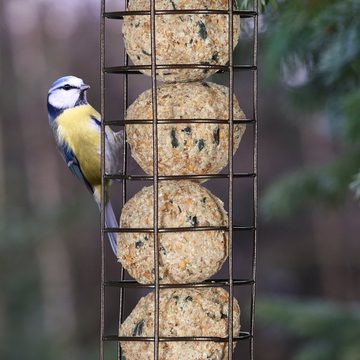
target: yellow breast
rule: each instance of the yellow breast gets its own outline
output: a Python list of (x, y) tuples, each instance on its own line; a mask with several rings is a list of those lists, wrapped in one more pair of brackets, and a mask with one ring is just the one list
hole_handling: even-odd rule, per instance
[(58, 127), (57, 129), (59, 140), (69, 146), (79, 162), (81, 170), (87, 181), (93, 186), (101, 183), (100, 160), (100, 147), (101, 140), (99, 127), (96, 126), (91, 118), (92, 115), (100, 120), (100, 115), (89, 105), (82, 105), (74, 108), (65, 110), (56, 120)]

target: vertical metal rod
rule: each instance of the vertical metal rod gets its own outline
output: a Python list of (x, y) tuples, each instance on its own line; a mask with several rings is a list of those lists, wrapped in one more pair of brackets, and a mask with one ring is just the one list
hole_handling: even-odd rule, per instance
[(257, 67), (253, 72), (253, 118), (255, 121), (254, 125), (253, 146), (253, 171), (256, 175), (253, 179), (253, 214), (254, 224), (253, 241), (252, 264), (252, 278), (254, 282), (251, 289), (251, 312), (250, 331), (251, 335), (250, 344), (250, 356), (251, 360), (254, 360), (255, 356), (254, 340), (255, 322), (255, 311), (256, 289), (256, 274), (257, 252), (257, 238), (258, 216), (258, 139), (258, 73), (257, 69), (258, 61), (258, 0), (253, 0), (253, 9), (257, 14), (254, 18), (253, 41), (253, 65)]
[(228, 8), (229, 12), (228, 17), (229, 36), (228, 37), (229, 75), (229, 119), (228, 142), (229, 146), (228, 150), (229, 166), (228, 198), (229, 206), (229, 210), (228, 219), (229, 223), (228, 244), (228, 251), (229, 265), (228, 269), (229, 273), (229, 301), (228, 334), (229, 338), (228, 343), (228, 359), (231, 360), (233, 357), (233, 108), (234, 84), (233, 51), (233, 8), (234, 4), (233, 0), (228, 0)]
[(104, 334), (105, 313), (104, 309), (105, 305), (105, 237), (106, 235), (104, 231), (105, 227), (105, 150), (105, 127), (104, 123), (105, 111), (105, 72), (104, 74), (105, 63), (105, 0), (101, 0), (100, 36), (100, 64), (101, 68), (100, 77), (101, 92), (100, 97), (100, 107), (101, 117), (103, 120), (101, 123), (101, 213), (100, 217), (101, 239), (101, 276), (100, 299), (100, 311), (101, 315), (100, 336), (100, 352), (99, 356), (100, 360), (104, 360), (104, 344), (103, 340)]
[(152, 130), (153, 134), (153, 197), (154, 205), (153, 203), (154, 242), (154, 257), (155, 279), (155, 301), (154, 324), (154, 359), (159, 360), (159, 303), (160, 299), (159, 288), (159, 266), (158, 225), (158, 143), (157, 120), (157, 111), (156, 66), (156, 58), (155, 15), (155, 1), (150, 1), (151, 45), (151, 69), (152, 91), (152, 102), (153, 122), (153, 126)]
[[(126, 113), (128, 105), (128, 73), (124, 74), (123, 87), (123, 120), (127, 119), (126, 118)], [(125, 288), (121, 287), (119, 297), (119, 313), (118, 326), (119, 330), (124, 318), (125, 289)], [(128, 166), (127, 157), (126, 130), (126, 126), (123, 129), (123, 167), (122, 171), (123, 175), (127, 175), (127, 164)], [(122, 181), (122, 208), (127, 200), (127, 180), (124, 178)], [(128, 67), (129, 59), (126, 50), (124, 45), (124, 65)], [(121, 265), (120, 276), (120, 281), (124, 280), (125, 276), (125, 270)], [(118, 360), (120, 360), (122, 355), (121, 346), (119, 341), (118, 346)], [(128, 0), (125, 0), (125, 7), (127, 10), (128, 4)]]

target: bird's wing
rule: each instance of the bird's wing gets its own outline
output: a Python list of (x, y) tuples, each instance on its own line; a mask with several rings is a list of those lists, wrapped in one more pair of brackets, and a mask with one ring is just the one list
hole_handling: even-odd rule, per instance
[(121, 173), (122, 169), (122, 162), (123, 136), (123, 132), (122, 130), (118, 132), (113, 132), (110, 127), (106, 127), (106, 140), (107, 146), (106, 151), (109, 155), (105, 156), (110, 160), (110, 166), (107, 166), (108, 170), (113, 174), (117, 174)]
[(91, 193), (93, 193), (93, 189), (82, 173), (79, 163), (76, 157), (69, 147), (67, 145), (63, 144), (59, 144), (58, 147), (68, 167), (73, 174), (86, 186)]
[[(115, 174), (119, 174), (121, 171), (121, 153), (123, 146), (123, 131), (115, 132), (107, 125), (105, 128), (105, 165), (107, 173)], [(99, 113), (96, 112), (92, 114), (91, 119), (101, 128), (101, 117)], [(99, 153), (100, 156), (100, 150)]]

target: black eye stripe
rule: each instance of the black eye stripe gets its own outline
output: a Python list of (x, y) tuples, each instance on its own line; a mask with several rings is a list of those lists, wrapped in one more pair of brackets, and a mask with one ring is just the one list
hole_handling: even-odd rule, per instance
[(62, 89), (67, 90), (65, 91), (72, 89), (77, 89), (77, 87), (69, 85), (70, 84), (67, 84), (63, 86)]

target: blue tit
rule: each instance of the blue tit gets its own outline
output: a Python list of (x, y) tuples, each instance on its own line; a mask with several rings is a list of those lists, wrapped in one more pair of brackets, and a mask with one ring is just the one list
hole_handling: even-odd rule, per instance
[[(87, 102), (86, 93), (89, 88), (80, 78), (73, 76), (66, 76), (58, 79), (49, 88), (47, 102), (49, 123), (54, 135), (57, 146), (69, 169), (92, 193), (100, 209), (101, 203), (101, 161), (100, 157), (101, 149), (101, 115)], [(114, 133), (109, 126), (105, 126), (105, 167), (107, 173), (118, 173), (120, 166), (119, 162), (123, 136), (122, 131)], [(113, 210), (108, 194), (110, 181), (105, 184), (106, 193), (105, 200), (105, 227), (118, 227), (118, 223)], [(116, 234), (108, 233), (110, 243), (112, 250), (116, 255)]]

